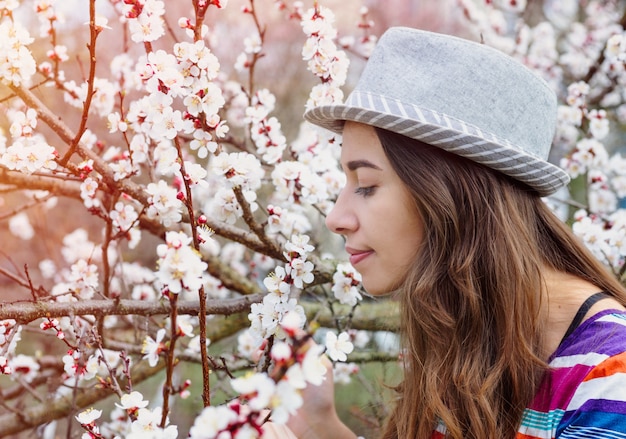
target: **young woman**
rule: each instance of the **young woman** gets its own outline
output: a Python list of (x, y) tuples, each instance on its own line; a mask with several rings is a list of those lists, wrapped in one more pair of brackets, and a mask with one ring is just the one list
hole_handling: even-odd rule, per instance
[[(343, 134), (341, 163), (348, 180), (326, 222), (331, 231), (344, 236), (351, 263), (361, 273), (365, 290), (376, 296), (396, 292), (400, 301), (405, 370), (395, 406), (385, 428), (383, 438), (453, 438), (457, 439), (548, 438), (626, 438), (626, 294), (623, 288), (551, 212), (542, 199), (567, 183), (566, 174), (546, 161), (555, 126), (556, 100), (546, 84), (522, 66), (495, 50), (457, 38), (395, 27), (384, 34), (346, 104), (315, 108), (304, 115), (309, 121)], [(331, 379), (320, 388), (308, 387), (303, 408), (289, 421), (288, 428), (272, 428), (267, 437), (330, 438), (355, 437), (335, 415)]]

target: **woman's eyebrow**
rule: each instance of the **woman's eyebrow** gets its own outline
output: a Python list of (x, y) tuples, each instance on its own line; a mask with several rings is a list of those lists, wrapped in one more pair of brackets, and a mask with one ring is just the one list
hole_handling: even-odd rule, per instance
[(353, 171), (363, 167), (382, 171), (382, 169), (368, 160), (355, 160), (347, 162), (346, 166), (348, 170)]

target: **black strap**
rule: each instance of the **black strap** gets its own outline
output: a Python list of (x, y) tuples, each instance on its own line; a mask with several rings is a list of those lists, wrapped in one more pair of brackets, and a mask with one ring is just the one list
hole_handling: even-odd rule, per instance
[(560, 343), (561, 344), (581, 323), (584, 317), (592, 306), (598, 301), (603, 299), (610, 298), (606, 293), (602, 292), (598, 292), (587, 298), (585, 302), (581, 305), (568, 328)]

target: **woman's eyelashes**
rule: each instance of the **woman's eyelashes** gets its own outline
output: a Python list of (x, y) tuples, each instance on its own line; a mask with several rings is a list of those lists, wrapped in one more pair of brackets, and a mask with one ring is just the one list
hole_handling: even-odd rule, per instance
[(373, 195), (376, 189), (376, 186), (368, 186), (366, 187), (358, 187), (355, 189), (355, 193), (364, 197), (367, 197)]

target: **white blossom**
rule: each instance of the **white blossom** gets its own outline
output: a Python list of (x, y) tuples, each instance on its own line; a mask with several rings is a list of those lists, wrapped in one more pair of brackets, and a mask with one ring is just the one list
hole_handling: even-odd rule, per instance
[(332, 289), (334, 296), (338, 299), (340, 303), (354, 306), (362, 297), (357, 287), (361, 281), (361, 275), (348, 263), (342, 263), (337, 265), (337, 269), (333, 275), (333, 284)]
[(151, 218), (157, 218), (167, 227), (180, 221), (182, 217), (181, 208), (181, 202), (177, 198), (177, 193), (176, 189), (170, 186), (164, 180), (159, 180), (158, 183), (149, 183), (145, 191), (150, 195), (149, 199), (150, 205), (147, 211), (147, 215)]
[(165, 336), (165, 329), (162, 328), (158, 331), (155, 339), (149, 336), (145, 338), (142, 349), (142, 353), (144, 354), (143, 358), (147, 360), (150, 366), (153, 367), (158, 363), (159, 356), (166, 348), (163, 340)]
[(9, 231), (15, 236), (23, 240), (28, 240), (32, 239), (35, 235), (35, 231), (30, 222), (28, 215), (24, 212), (20, 212), (10, 218), (9, 223)]
[(219, 433), (227, 428), (230, 424), (235, 422), (238, 418), (237, 413), (227, 406), (221, 405), (217, 406), (208, 406), (203, 409), (199, 416), (197, 416), (189, 432), (190, 439), (197, 439), (216, 438)]
[(81, 424), (85, 425), (92, 424), (95, 420), (99, 419), (102, 413), (102, 410), (98, 410), (91, 408), (79, 413), (75, 418)]
[(334, 361), (340, 361), (345, 362), (347, 359), (347, 355), (353, 351), (354, 347), (347, 332), (342, 332), (337, 336), (333, 331), (328, 331), (326, 334), (325, 345), (328, 356)]
[(116, 406), (125, 410), (135, 410), (141, 408), (147, 407), (150, 401), (146, 401), (141, 393), (137, 391), (133, 391), (127, 394), (123, 394), (120, 398), (120, 403), (115, 403)]
[(159, 256), (157, 278), (166, 289), (171, 293), (178, 294), (184, 291), (195, 293), (203, 286), (203, 273), (207, 268), (207, 264), (202, 260), (200, 255), (192, 246), (192, 238), (188, 236), (183, 232), (168, 231), (166, 234), (166, 243), (157, 246), (157, 255)]

